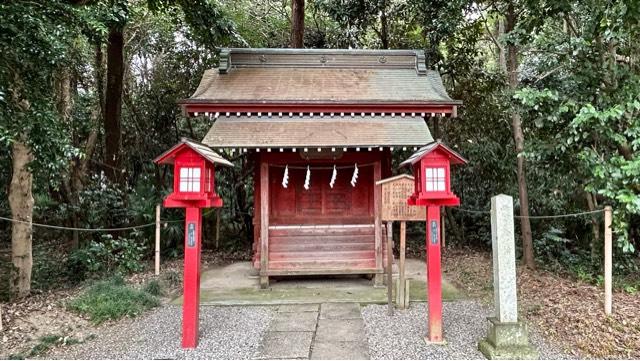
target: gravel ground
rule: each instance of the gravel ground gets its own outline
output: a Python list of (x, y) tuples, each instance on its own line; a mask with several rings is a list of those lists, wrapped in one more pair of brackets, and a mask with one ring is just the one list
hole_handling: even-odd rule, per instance
[[(444, 346), (426, 344), (423, 337), (427, 334), (427, 311), (425, 303), (412, 303), (410, 309), (402, 311), (396, 310), (393, 316), (387, 316), (387, 305), (374, 305), (366, 306), (362, 310), (368, 341), (371, 359), (484, 359), (483, 355), (477, 350), (477, 344), (480, 339), (486, 337), (488, 322), (485, 318), (491, 315), (491, 311), (476, 301), (464, 301), (444, 302), (443, 307), (444, 337), (447, 342)], [(530, 339), (538, 351), (541, 359), (567, 359), (569, 356), (546, 342), (536, 333), (529, 329)]]
[(199, 347), (194, 350), (182, 350), (180, 346), (181, 334), (181, 306), (163, 306), (146, 315), (107, 326), (100, 330), (96, 338), (85, 343), (53, 351), (43, 357), (57, 359), (250, 359), (256, 357), (264, 335), (274, 314), (274, 309), (269, 307), (219, 307), (209, 306), (200, 308), (200, 328)]

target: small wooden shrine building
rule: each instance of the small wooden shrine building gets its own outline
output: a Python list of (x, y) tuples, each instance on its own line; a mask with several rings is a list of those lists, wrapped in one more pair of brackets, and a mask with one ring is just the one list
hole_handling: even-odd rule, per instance
[(448, 97), (438, 72), (426, 69), (424, 52), (412, 50), (329, 50), (304, 49), (222, 49), (219, 68), (206, 71), (195, 93), (181, 103), (184, 113), (190, 116), (206, 116), (214, 122), (202, 142), (211, 148), (246, 153), (255, 160), (254, 266), (259, 270), (263, 287), (267, 285), (269, 276), (324, 274), (374, 274), (378, 283), (382, 281), (385, 231), (380, 218), (380, 189), (375, 182), (391, 175), (391, 151), (405, 149), (414, 150), (433, 141), (426, 123), (427, 118), (433, 116), (456, 116), (458, 102)]

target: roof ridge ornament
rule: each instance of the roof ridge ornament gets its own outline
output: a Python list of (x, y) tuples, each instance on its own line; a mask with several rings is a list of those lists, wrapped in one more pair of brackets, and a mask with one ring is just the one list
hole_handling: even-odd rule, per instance
[[(376, 50), (368, 49), (303, 49), (281, 48), (221, 48), (219, 65), (218, 70), (220, 74), (228, 73), (232, 68), (257, 67), (324, 67), (347, 68), (365, 68), (416, 69), (417, 75), (424, 75), (428, 73), (425, 61), (425, 54), (423, 50), (411, 49), (380, 49)], [(340, 61), (333, 61), (338, 57)]]
[(227, 74), (231, 67), (231, 59), (230, 52), (231, 54), (231, 49), (227, 48), (223, 48), (220, 52), (219, 59), (219, 67), (218, 69), (220, 74)]
[(427, 73), (426, 60), (426, 56), (424, 51), (422, 50), (416, 50), (416, 70), (419, 75), (426, 75)]

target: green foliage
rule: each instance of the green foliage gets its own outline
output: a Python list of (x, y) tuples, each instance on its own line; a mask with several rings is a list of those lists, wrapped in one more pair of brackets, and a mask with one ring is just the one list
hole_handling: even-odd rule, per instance
[[(640, 232), (640, 124), (640, 78), (638, 69), (640, 4), (627, 1), (516, 1), (520, 23), (508, 36), (500, 37), (496, 29), (509, 2), (433, 1), (363, 1), (309, 0), (306, 7), (305, 45), (313, 48), (413, 48), (426, 50), (428, 66), (439, 70), (451, 97), (462, 100), (457, 119), (439, 119), (440, 138), (471, 161), (468, 165), (454, 169), (452, 184), (465, 209), (488, 211), (491, 196), (500, 193), (518, 195), (515, 171), (516, 156), (526, 156), (531, 215), (546, 215), (585, 211), (585, 194), (593, 195), (597, 209), (608, 203), (614, 207), (616, 273), (629, 274), (636, 269)], [(204, 70), (217, 66), (219, 46), (284, 47), (289, 45), (290, 2), (274, 0), (249, 1), (207, 0), (88, 1), (80, 2), (57, 0), (44, 2), (20, 0), (0, 3), (0, 154), (9, 154), (12, 142), (23, 137), (34, 150), (34, 221), (68, 226), (75, 214), (80, 228), (124, 227), (154, 222), (154, 209), (173, 183), (170, 168), (149, 162), (184, 136), (200, 140), (211, 126), (206, 118), (184, 118), (175, 100), (186, 98), (195, 90)], [(80, 246), (65, 262), (64, 249), (35, 247), (34, 287), (41, 290), (64, 281), (50, 275), (66, 275), (76, 280), (139, 271), (152, 248), (153, 226), (130, 234), (79, 233)], [(96, 64), (96, 57), (103, 49), (111, 28), (123, 29), (126, 40), (124, 59), (126, 66), (122, 110), (122, 184), (112, 184), (104, 177), (103, 134), (88, 164), (82, 190), (74, 194), (64, 189), (64, 180), (73, 173), (73, 164), (86, 157), (84, 146), (89, 134), (100, 127), (101, 116), (97, 74), (104, 64)], [(568, 270), (591, 282), (597, 282), (601, 246), (592, 233), (590, 216), (553, 220), (532, 220), (534, 247), (542, 264), (557, 270)], [(217, 190), (226, 204), (220, 213), (224, 249), (250, 250), (253, 237), (253, 164), (245, 155), (223, 153), (238, 165), (216, 173)], [(447, 210), (447, 243), (486, 248), (491, 243), (488, 214)], [(183, 241), (183, 211), (164, 209), (161, 247), (164, 256), (180, 255)], [(523, 87), (513, 97), (498, 61), (498, 44), (518, 44), (521, 48), (519, 79)], [(61, 72), (68, 72), (72, 86), (72, 113), (64, 122), (56, 105), (56, 82)], [(515, 155), (509, 116), (515, 106), (522, 116), (526, 145), (523, 155)], [(34, 244), (70, 240), (71, 232), (35, 229)], [(11, 157), (0, 156), (0, 185), (10, 182)], [(216, 211), (205, 215), (203, 236), (212, 237)], [(0, 243), (10, 240), (10, 223), (0, 222)], [(423, 240), (424, 227), (411, 223), (409, 232)], [(410, 153), (395, 152), (392, 167), (396, 173), (398, 163)], [(0, 192), (0, 209), (9, 210), (5, 192)], [(435, 136), (436, 123), (430, 119), (429, 127)], [(595, 219), (602, 229), (602, 216)]]
[(69, 303), (69, 308), (82, 314), (88, 316), (90, 320), (96, 324), (109, 320), (116, 320), (126, 316), (130, 317), (134, 317), (149, 309), (159, 306), (160, 302), (156, 297), (142, 290), (137, 290), (130, 286), (125, 284), (122, 278), (112, 278), (111, 280), (98, 282), (91, 286), (81, 295)]
[(161, 283), (157, 280), (150, 280), (143, 286), (142, 291), (147, 293), (153, 296), (162, 296), (164, 292), (163, 291)]
[(82, 342), (74, 338), (66, 337), (58, 335), (47, 335), (43, 336), (39, 339), (39, 343), (32, 348), (27, 357), (35, 357), (47, 351), (52, 347), (58, 345), (72, 345), (81, 343)]
[[(76, 35), (69, 25), (83, 22), (75, 9), (64, 1), (56, 0), (45, 3), (28, 1), (14, 1), (0, 3), (0, 82), (0, 146), (7, 147), (17, 139), (27, 142), (36, 157), (33, 166), (49, 174), (60, 172), (63, 165), (61, 154), (73, 153), (59, 120), (51, 94), (54, 73), (57, 68), (67, 60), (67, 50), (72, 47)], [(54, 179), (52, 186), (57, 185)]]
[(140, 239), (141, 232), (133, 230), (127, 238), (123, 237), (115, 238), (109, 234), (102, 235), (100, 241), (91, 241), (87, 246), (70, 253), (68, 269), (70, 273), (70, 277), (78, 281), (93, 277), (98, 277), (114, 273), (121, 274), (125, 274), (142, 271), (144, 267), (142, 260), (145, 253), (146, 247)]
[(53, 241), (48, 244), (39, 244), (34, 245), (33, 254), (32, 289), (44, 291), (58, 287), (66, 282), (67, 270), (67, 258), (63, 249)]
[(147, 0), (150, 9), (157, 12), (162, 11), (172, 12), (178, 9), (182, 11), (183, 19), (190, 28), (190, 37), (197, 42), (206, 46), (211, 50), (215, 49), (216, 44), (225, 43), (230, 41), (234, 41), (242, 45), (247, 45), (237, 31), (236, 26), (229, 16), (216, 1), (204, 0)]
[[(584, 4), (571, 4), (576, 30), (568, 34), (551, 25), (562, 21), (558, 14), (540, 23), (539, 30), (532, 38), (535, 46), (543, 50), (542, 55), (528, 60), (524, 65), (537, 79), (516, 94), (534, 135), (528, 157), (551, 166), (556, 175), (549, 179), (553, 185), (570, 195), (577, 185), (584, 192), (595, 194), (601, 203), (610, 204), (615, 208), (613, 229), (617, 237), (616, 245), (623, 256), (620, 263), (632, 265), (629, 258), (623, 255), (636, 253), (639, 231), (637, 222), (640, 218), (640, 125), (640, 78), (637, 67), (630, 62), (622, 61), (614, 54), (640, 54), (637, 44), (628, 40), (639, 35), (637, 16), (639, 6), (615, 2), (611, 4), (593, 0)], [(568, 175), (563, 178), (556, 174)]]

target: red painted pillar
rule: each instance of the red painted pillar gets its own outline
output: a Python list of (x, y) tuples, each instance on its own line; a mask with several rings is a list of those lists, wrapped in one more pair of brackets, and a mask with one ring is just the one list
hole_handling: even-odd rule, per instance
[(193, 348), (197, 347), (198, 337), (199, 302), (200, 284), (200, 262), (202, 214), (199, 208), (190, 207), (186, 208), (185, 229), (184, 266), (184, 298), (183, 303), (182, 348)]
[(441, 242), (440, 235), (440, 206), (427, 206), (426, 246), (427, 260), (428, 324), (428, 333), (427, 338), (429, 342), (443, 342), (442, 331), (442, 305), (441, 282), (441, 253), (440, 246)]

